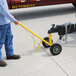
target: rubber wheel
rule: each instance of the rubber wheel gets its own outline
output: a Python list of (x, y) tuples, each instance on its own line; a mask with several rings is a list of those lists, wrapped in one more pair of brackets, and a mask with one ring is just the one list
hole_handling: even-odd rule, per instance
[[(49, 45), (42, 41), (42, 45), (46, 48), (51, 47)], [(49, 42), (49, 37), (45, 37), (44, 40), (48, 42)], [(53, 44), (53, 39), (52, 42)]]
[(61, 45), (56, 43), (54, 44), (50, 47), (50, 51), (53, 55), (57, 55), (61, 53), (62, 49)]
[(75, 8), (76, 6), (76, 2), (75, 2), (73, 3), (72, 3)]

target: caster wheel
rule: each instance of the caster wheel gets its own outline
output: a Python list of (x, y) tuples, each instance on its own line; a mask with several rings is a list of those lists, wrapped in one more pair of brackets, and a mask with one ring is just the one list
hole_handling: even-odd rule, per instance
[(61, 53), (62, 49), (61, 45), (56, 43), (54, 44), (50, 47), (50, 51), (53, 55), (57, 55)]
[[(46, 48), (51, 47), (49, 45), (42, 41), (42, 45)], [(48, 42), (49, 42), (49, 37), (45, 37), (44, 40)], [(52, 42), (53, 44), (53, 39)]]

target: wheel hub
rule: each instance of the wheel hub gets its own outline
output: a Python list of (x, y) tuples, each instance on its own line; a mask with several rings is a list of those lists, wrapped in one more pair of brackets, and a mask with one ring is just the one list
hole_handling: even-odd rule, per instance
[(60, 47), (58, 46), (57, 46), (53, 48), (54, 53), (58, 53), (60, 51)]

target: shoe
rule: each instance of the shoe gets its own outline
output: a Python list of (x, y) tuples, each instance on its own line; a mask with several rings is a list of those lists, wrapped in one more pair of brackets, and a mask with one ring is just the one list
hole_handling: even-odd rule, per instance
[(4, 67), (7, 66), (7, 63), (2, 60), (0, 60), (0, 67)]
[(9, 60), (12, 59), (20, 59), (20, 55), (16, 55), (14, 53), (12, 56), (8, 56), (5, 58)]

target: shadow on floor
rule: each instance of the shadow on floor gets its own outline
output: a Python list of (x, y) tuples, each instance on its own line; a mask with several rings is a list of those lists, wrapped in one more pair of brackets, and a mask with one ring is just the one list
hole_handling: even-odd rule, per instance
[[(10, 13), (15, 16), (16, 19), (21, 20), (28, 20), (40, 18), (49, 17), (61, 15), (75, 13), (76, 12), (76, 8), (72, 6), (64, 7), (59, 7), (55, 8), (57, 7), (53, 8), (45, 8), (45, 6), (43, 7), (34, 7), (30, 9), (31, 8), (24, 8), (20, 10), (17, 11), (16, 9), (17, 12), (15, 13)], [(30, 10), (25, 10), (28, 9)], [(32, 10), (35, 9), (37, 10)], [(50, 7), (51, 7), (51, 6), (50, 5)], [(39, 10), (39, 8), (40, 8), (40, 9)], [(43, 9), (44, 8), (46, 9)], [(15, 11), (15, 10), (14, 9), (14, 11)]]

